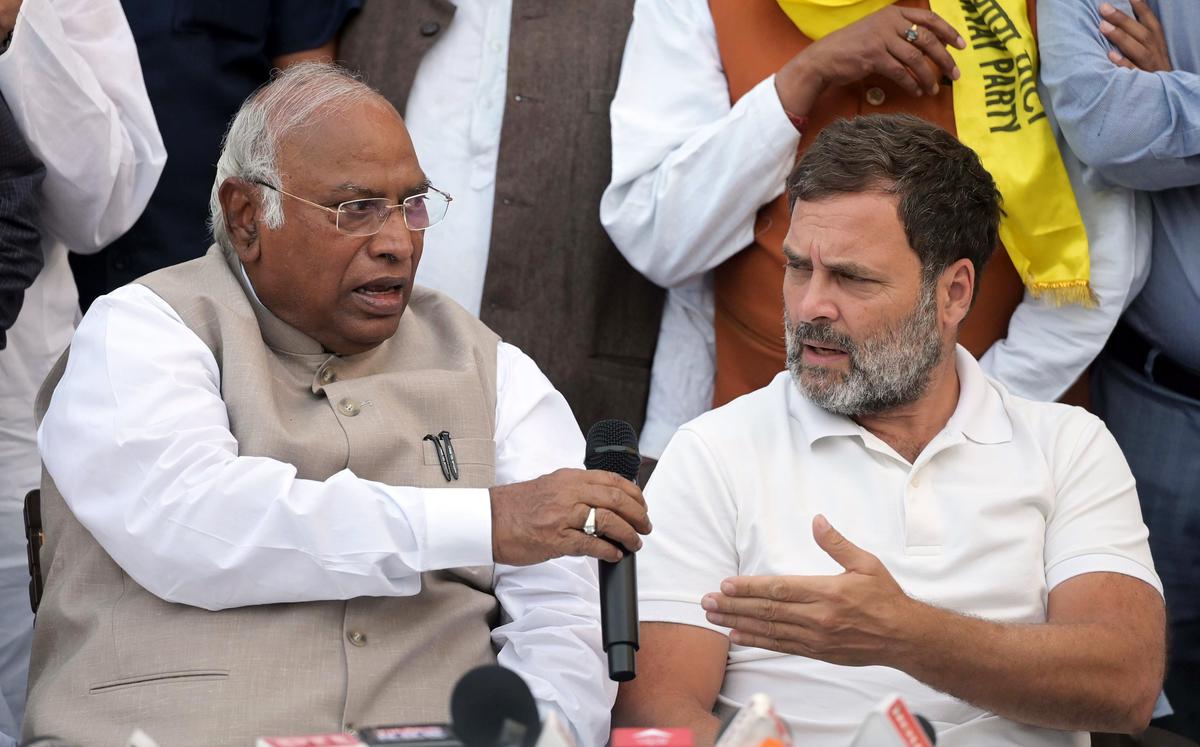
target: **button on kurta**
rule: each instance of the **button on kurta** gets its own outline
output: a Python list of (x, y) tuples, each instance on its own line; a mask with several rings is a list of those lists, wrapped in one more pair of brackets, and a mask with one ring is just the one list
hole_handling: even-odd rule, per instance
[(367, 635), (358, 631), (351, 631), (347, 633), (347, 640), (353, 645), (357, 647), (364, 647), (367, 643)]
[(337, 374), (335, 369), (327, 367), (321, 371), (319, 379), (322, 384), (329, 384), (335, 382), (337, 379)]
[(886, 101), (886, 95), (882, 88), (876, 87), (871, 87), (866, 92), (865, 97), (868, 103), (874, 106), (880, 106)]
[(358, 404), (349, 399), (342, 399), (338, 406), (342, 414), (348, 417), (353, 417), (360, 413), (360, 408)]

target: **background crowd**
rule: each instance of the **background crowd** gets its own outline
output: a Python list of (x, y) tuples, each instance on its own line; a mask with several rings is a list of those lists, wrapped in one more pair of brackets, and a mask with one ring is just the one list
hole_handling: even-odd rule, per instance
[[(957, 41), (928, 32), (899, 57), (868, 64), (884, 33), (868, 18), (812, 42), (776, 0), (328, 0), (243, 0), (237, 4), (141, 0), (0, 0), (0, 499), (0, 744), (19, 733), (31, 632), (22, 504), (41, 479), (32, 405), (38, 388), (93, 300), (156, 269), (201, 256), (211, 243), (208, 197), (222, 134), (241, 102), (277, 69), (308, 60), (337, 59), (382, 93), (404, 117), (422, 167), (454, 201), (445, 223), (427, 234), (418, 282), (446, 293), (533, 359), (569, 403), (581, 426), (612, 416), (635, 424), (648, 472), (680, 424), (766, 384), (784, 365), (781, 243), (789, 222), (783, 184), (795, 158), (825, 124), (859, 114), (909, 112), (954, 132), (956, 71), (937, 50)], [(1037, 84), (1087, 236), (1091, 299), (1073, 301), (1034, 291), (1010, 252), (997, 251), (983, 274), (982, 291), (961, 338), (990, 375), (1018, 396), (1084, 405), (1103, 418), (1131, 464), (1168, 606), (1171, 640), (1166, 693), (1175, 711), (1165, 725), (1200, 740), (1200, 296), (1200, 6), (1187, 2), (1053, 0), (1030, 6), (1040, 40)], [(925, 13), (921, 0), (901, 0), (878, 14)], [(794, 61), (802, 55), (821, 80), (802, 80)], [(1005, 206), (1015, 220), (1026, 203)], [(980, 30), (958, 29), (973, 43)]]

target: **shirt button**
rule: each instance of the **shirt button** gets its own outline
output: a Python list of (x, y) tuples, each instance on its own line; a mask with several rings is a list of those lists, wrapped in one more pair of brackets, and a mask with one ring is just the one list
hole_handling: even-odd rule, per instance
[(513, 98), (515, 102), (522, 102), (525, 98), (521, 95), (519, 94), (515, 94)]
[(357, 631), (352, 631), (347, 633), (347, 640), (353, 645), (357, 647), (362, 647), (366, 645), (367, 641), (367, 637), (364, 633)]
[(918, 488), (921, 484), (920, 477), (914, 476), (910, 481), (910, 486), (914, 488)]
[(322, 384), (329, 384), (337, 380), (337, 375), (335, 370), (331, 368), (324, 368), (320, 375), (320, 380)]
[(421, 25), (420, 29), (420, 33), (424, 36), (428, 37), (437, 34), (440, 30), (440, 23), (434, 21), (430, 21)]
[(865, 97), (868, 103), (874, 106), (880, 106), (886, 101), (886, 93), (880, 87), (872, 87), (866, 91)]
[(339, 404), (340, 411), (347, 417), (353, 417), (360, 413), (359, 406), (349, 399), (343, 399)]

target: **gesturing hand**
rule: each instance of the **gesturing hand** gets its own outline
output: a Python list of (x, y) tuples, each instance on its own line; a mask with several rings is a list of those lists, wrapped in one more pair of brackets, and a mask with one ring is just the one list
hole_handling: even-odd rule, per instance
[[(946, 46), (965, 48), (966, 43), (958, 32), (938, 15), (929, 11), (892, 5), (875, 12), (813, 43), (781, 68), (776, 77), (776, 88), (785, 110), (795, 115), (806, 116), (816, 96), (827, 86), (851, 84), (874, 74), (886, 76), (913, 95), (936, 94), (939, 89), (938, 79), (943, 75), (955, 81), (961, 75)], [(911, 28), (917, 33), (914, 41), (909, 41), (905, 35)]]
[[(565, 555), (585, 555), (612, 562), (619, 560), (624, 553), (613, 542), (634, 553), (643, 545), (638, 533), (649, 534), (651, 526), (642, 493), (635, 484), (612, 473), (600, 470), (561, 469), (530, 481), (490, 488), (494, 562), (510, 565), (529, 565)], [(596, 508), (596, 536), (589, 536), (581, 530), (592, 507)]]
[(1108, 53), (1109, 59), (1119, 66), (1129, 69), (1140, 69), (1148, 72), (1169, 71), (1173, 69), (1170, 60), (1165, 35), (1160, 22), (1144, 0), (1130, 0), (1136, 18), (1131, 18), (1120, 10), (1107, 3), (1100, 5), (1100, 12), (1103, 17), (1100, 26), (1101, 33), (1121, 51), (1112, 50)]
[(908, 597), (877, 558), (854, 545), (819, 515), (813, 521), (813, 534), (817, 544), (846, 570), (838, 576), (770, 576), (729, 578), (721, 583), (721, 593), (708, 594), (702, 600), (709, 622), (733, 629), (731, 636), (734, 643), (814, 658), (836, 664), (859, 666), (885, 663), (884, 656), (894, 652), (895, 644), (911, 615), (924, 606)]

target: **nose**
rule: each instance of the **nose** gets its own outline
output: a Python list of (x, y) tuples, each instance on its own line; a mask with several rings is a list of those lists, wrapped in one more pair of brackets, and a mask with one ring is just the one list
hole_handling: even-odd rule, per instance
[(372, 236), (367, 246), (368, 251), (372, 257), (377, 257), (395, 262), (411, 258), (416, 250), (419, 239), (407, 226), (399, 208), (389, 214), (379, 232)]
[(836, 289), (834, 281), (829, 274), (818, 268), (813, 271), (807, 283), (798, 289), (799, 296), (796, 310), (799, 321), (814, 323), (818, 321), (834, 322), (838, 319), (839, 313), (834, 294)]

